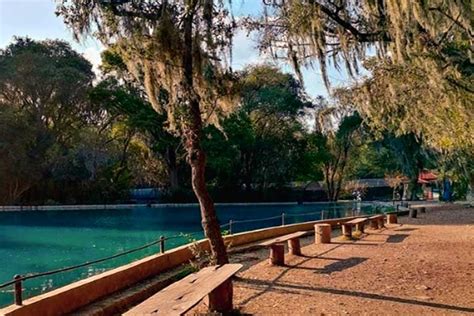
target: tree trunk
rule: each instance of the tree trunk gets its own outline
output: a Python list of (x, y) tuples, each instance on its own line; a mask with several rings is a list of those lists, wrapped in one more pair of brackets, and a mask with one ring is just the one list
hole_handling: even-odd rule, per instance
[[(337, 181), (337, 185), (335, 189), (334, 197), (334, 201), (337, 201), (339, 198), (340, 192), (342, 188), (343, 177), (344, 175), (345, 169), (347, 162), (349, 150), (349, 145), (344, 146), (344, 150), (341, 165), (340, 163), (339, 176)], [(338, 170), (333, 171), (338, 173)]]
[(326, 165), (324, 171), (323, 171), (327, 189), (326, 190), (327, 197), (329, 201), (333, 201), (333, 193), (334, 195), (333, 186), (333, 182), (331, 181), (331, 177), (330, 173), (331, 171), (331, 167), (328, 165)]
[(216, 264), (223, 264), (228, 263), (228, 259), (226, 250), (221, 233), (213, 201), (208, 193), (205, 181), (205, 154), (202, 149), (197, 149), (199, 142), (193, 144), (188, 152), (190, 153), (190, 158), (189, 162), (191, 166), (192, 176), (192, 186), (195, 194), (199, 202), (202, 220), (202, 225), (206, 236), (209, 240), (213, 256)]
[(191, 167), (192, 177), (191, 179), (194, 192), (198, 200), (200, 207), (202, 222), (202, 226), (206, 236), (209, 240), (211, 250), (215, 264), (223, 264), (228, 263), (228, 257), (221, 233), (213, 201), (208, 192), (205, 181), (205, 170), (206, 158), (201, 146), (202, 122), (199, 100), (199, 96), (195, 93), (193, 86), (193, 40), (192, 36), (193, 28), (193, 16), (194, 6), (190, 3), (186, 10), (183, 24), (184, 38), (183, 61), (183, 80), (182, 84), (184, 100), (183, 108), (185, 113), (183, 123), (183, 130), (188, 162)]
[(412, 201), (416, 199), (416, 194), (418, 182), (418, 176), (415, 178), (411, 179), (410, 184), (410, 200), (412, 200)]
[(165, 159), (168, 171), (168, 174), (170, 185), (171, 192), (176, 190), (179, 189), (178, 167), (177, 164), (176, 154), (175, 150), (173, 146), (167, 146), (165, 156), (166, 154), (166, 159)]

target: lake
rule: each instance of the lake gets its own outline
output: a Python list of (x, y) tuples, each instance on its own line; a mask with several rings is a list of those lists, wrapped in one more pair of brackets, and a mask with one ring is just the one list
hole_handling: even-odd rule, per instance
[[(42, 272), (74, 265), (108, 256), (155, 241), (162, 235), (167, 237), (172, 236), (178, 237), (166, 241), (166, 250), (203, 237), (200, 224), (200, 213), (197, 206), (181, 206), (179, 207), (160, 207), (154, 208), (140, 207), (128, 209), (101, 210), (0, 212), (0, 283), (10, 281), (14, 275)], [(326, 204), (322, 203), (298, 205), (294, 204), (254, 205), (227, 205), (217, 206), (218, 217), (223, 225), (233, 220), (232, 229), (233, 233), (266, 227), (281, 225), (283, 211), (285, 224), (316, 220), (320, 220), (322, 209), (324, 218), (332, 218), (350, 215), (353, 203)], [(153, 246), (141, 251), (91, 266), (67, 272), (24, 281), (23, 297), (27, 298), (72, 282), (136, 260), (159, 251), (158, 246)], [(0, 290), (0, 306), (10, 305), (13, 300), (13, 294), (10, 286)], [(361, 212), (370, 213), (372, 209), (370, 205), (364, 205)], [(229, 230), (226, 225), (222, 230)], [(264, 218), (264, 220), (250, 221)]]

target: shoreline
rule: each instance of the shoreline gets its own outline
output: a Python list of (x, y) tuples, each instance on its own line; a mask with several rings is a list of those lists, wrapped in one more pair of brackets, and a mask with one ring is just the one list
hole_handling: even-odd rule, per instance
[[(147, 204), (141, 203), (139, 204), (113, 204), (69, 205), (40, 205), (18, 206), (0, 206), (0, 212), (16, 212), (39, 211), (57, 211), (80, 210), (115, 210), (137, 208), (163, 208), (194, 207), (198, 207), (199, 203), (165, 203), (161, 204), (157, 203)], [(324, 205), (334, 203), (334, 204), (341, 203), (352, 203), (355, 201), (347, 200), (341, 200), (337, 202), (304, 202), (300, 203), (296, 201), (292, 202), (266, 202), (244, 203), (240, 202), (222, 203), (215, 203), (215, 206), (262, 206), (285, 205)], [(362, 205), (372, 204), (391, 205), (393, 204), (391, 202), (377, 201), (362, 201)]]

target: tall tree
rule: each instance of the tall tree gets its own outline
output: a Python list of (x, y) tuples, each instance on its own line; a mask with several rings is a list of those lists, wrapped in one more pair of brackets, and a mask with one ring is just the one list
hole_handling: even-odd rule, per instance
[[(130, 129), (140, 133), (147, 142), (151, 150), (165, 163), (168, 175), (169, 188), (173, 191), (179, 189), (178, 166), (178, 150), (180, 146), (180, 139), (166, 130), (166, 116), (155, 111), (142, 95), (141, 91), (131, 85), (120, 84), (120, 82), (114, 78), (109, 78), (102, 81), (94, 87), (90, 94), (93, 103), (103, 107), (115, 121), (125, 123)], [(154, 163), (153, 159), (150, 159), (150, 163)]]
[(346, 172), (351, 154), (356, 146), (357, 131), (360, 129), (362, 121), (359, 115), (357, 113), (343, 118), (336, 132), (330, 132), (325, 135), (320, 134), (323, 141), (319, 143), (323, 145), (320, 150), (327, 152), (326, 159), (323, 160), (322, 166), (326, 187), (328, 199), (331, 201), (338, 201), (343, 186), (343, 182), (347, 176)]
[[(94, 77), (92, 66), (87, 60), (77, 53), (66, 42), (53, 40), (37, 41), (26, 38), (17, 38), (4, 49), (0, 50), (0, 107), (2, 111), (2, 129), (11, 126), (11, 130), (0, 134), (0, 142), (4, 144), (10, 144), (11, 148), (4, 148), (8, 153), (4, 152), (1, 158), (6, 160), (17, 153), (22, 163), (18, 161), (15, 168), (18, 175), (31, 173), (31, 177), (22, 177), (27, 181), (14, 190), (17, 194), (11, 194), (8, 202), (18, 202), (20, 195), (42, 180), (46, 181), (51, 178), (53, 169), (65, 154), (77, 135), (80, 128), (97, 120), (101, 115), (93, 109), (88, 101), (87, 94), (92, 84)], [(17, 138), (19, 144), (13, 145), (11, 135), (18, 133)], [(4, 161), (4, 166), (11, 166), (8, 162)], [(22, 146), (28, 144), (26, 151)], [(19, 132), (24, 127), (24, 134)]]
[(62, 143), (66, 143), (77, 128), (83, 125), (92, 118), (92, 110), (86, 96), (94, 78), (91, 64), (83, 57), (73, 50), (65, 41), (36, 41), (26, 38), (16, 38), (14, 42), (0, 52), (0, 103), (7, 103), (26, 112), (34, 123), (49, 131), (56, 140)]
[(34, 125), (30, 124), (29, 120), (25, 114), (3, 104), (0, 108), (0, 202), (4, 205), (17, 202), (21, 195), (29, 189), (35, 182), (37, 178), (41, 177), (42, 167), (41, 160), (37, 153), (43, 151), (38, 149), (38, 145), (35, 141), (35, 137), (38, 132)]
[[(260, 184), (261, 189), (265, 190), (270, 185), (286, 184), (294, 175), (302, 147), (300, 141), (304, 132), (304, 118), (306, 113), (313, 105), (305, 93), (303, 87), (291, 74), (285, 73), (273, 66), (263, 65), (246, 68), (240, 75), (241, 93), (242, 99), (241, 106), (232, 123), (238, 126), (227, 123), (223, 126), (239, 136), (234, 138), (240, 151), (242, 177), (246, 188), (250, 189), (253, 184)], [(244, 131), (248, 131), (251, 137), (243, 137)]]
[[(179, 151), (182, 147), (179, 138), (168, 130), (166, 122), (167, 118), (165, 113), (159, 113), (155, 111), (148, 100), (143, 83), (132, 75), (121, 57), (120, 52), (114, 45), (101, 52), (102, 62), (100, 68), (104, 79), (101, 83), (97, 85), (92, 94), (94, 101), (103, 106), (109, 110), (120, 119), (122, 119), (132, 128), (136, 129), (149, 136), (151, 149), (166, 163), (169, 180), (169, 187), (173, 192), (179, 189), (179, 179), (178, 174), (179, 164), (178, 159)], [(168, 103), (168, 93), (163, 88), (159, 95), (160, 103)]]
[[(205, 176), (206, 156), (201, 145), (202, 126), (210, 121), (216, 122), (218, 115), (224, 113), (235, 103), (228, 96), (233, 96), (228, 83), (229, 75), (224, 68), (220, 58), (224, 58), (232, 33), (232, 23), (222, 2), (189, 0), (136, 1), (132, 0), (63, 0), (58, 3), (57, 13), (63, 17), (66, 23), (78, 35), (94, 32), (106, 46), (115, 45), (130, 71), (143, 81), (150, 102), (157, 111), (167, 111), (170, 127), (178, 130), (183, 137), (192, 176), (192, 186), (200, 205), (203, 229), (210, 242), (212, 252), (217, 263), (222, 264), (228, 262), (226, 250), (221, 234), (214, 205), (206, 187)], [(160, 103), (159, 95), (162, 88), (169, 92), (169, 102), (165, 104)]]

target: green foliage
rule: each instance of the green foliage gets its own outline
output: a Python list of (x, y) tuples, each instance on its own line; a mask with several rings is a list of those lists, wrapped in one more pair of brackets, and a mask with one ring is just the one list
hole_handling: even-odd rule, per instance
[[(218, 124), (221, 115), (229, 114), (236, 102), (232, 85), (233, 79), (225, 64), (221, 60), (227, 58), (233, 31), (233, 23), (222, 1), (184, 1), (180, 0), (164, 1), (107, 1), (96, 0), (80, 1), (62, 0), (57, 2), (57, 13), (71, 29), (77, 38), (93, 33), (109, 50), (103, 56), (106, 62), (103, 68), (123, 71), (125, 65), (127, 73), (142, 85), (150, 103), (157, 112), (166, 113), (169, 127), (179, 132), (192, 120), (189, 105), (185, 100), (198, 99), (200, 111), (206, 119), (204, 123)], [(168, 92), (169, 102), (161, 102), (160, 95), (164, 89)], [(183, 70), (189, 70), (188, 76), (194, 77), (190, 87)]]
[(41, 203), (45, 201), (53, 201), (65, 203), (117, 201), (123, 200), (128, 194), (128, 189), (133, 185), (155, 185), (163, 182), (163, 164), (152, 153), (151, 146), (159, 152), (161, 141), (149, 144), (148, 139), (171, 139), (169, 135), (164, 133), (161, 124), (164, 120), (141, 98), (136, 90), (128, 90), (118, 85), (117, 81), (107, 80), (92, 88), (93, 73), (90, 63), (70, 48), (69, 44), (59, 41), (36, 41), (20, 38), (0, 52), (0, 153), (0, 203)]
[(222, 122), (222, 131), (212, 127), (207, 129), (204, 145), (209, 157), (208, 161), (211, 183), (220, 186), (238, 188), (246, 187), (247, 192), (257, 188), (263, 191), (270, 187), (280, 187), (288, 183), (288, 179), (294, 179), (300, 167), (299, 161), (304, 155), (304, 127), (302, 121), (305, 111), (311, 107), (311, 103), (306, 99), (301, 86), (291, 75), (283, 73), (279, 70), (271, 66), (264, 65), (246, 69), (240, 75), (240, 89), (242, 96), (242, 102), (238, 110)]
[[(106, 110), (114, 117), (114, 121), (126, 124), (127, 128), (135, 133), (140, 135), (141, 140), (156, 157), (150, 157), (150, 165), (156, 165), (156, 159), (160, 160), (164, 163), (169, 180), (168, 184), (172, 190), (177, 190), (179, 185), (178, 172), (179, 163), (177, 158), (180, 142), (179, 138), (175, 135), (171, 134), (168, 129), (167, 117), (165, 114), (156, 112), (146, 98), (140, 88), (141, 86), (135, 81), (120, 83), (117, 77), (122, 80), (129, 80), (126, 70), (122, 68), (120, 57), (110, 50), (106, 50), (103, 54), (104, 61), (102, 66), (106, 65), (109, 72), (107, 78), (102, 81), (91, 91), (90, 96), (93, 103)], [(149, 178), (148, 184), (154, 183), (165, 184), (166, 181), (151, 181), (151, 175), (144, 173), (137, 178)], [(167, 102), (167, 93), (163, 90), (160, 96), (163, 102)], [(146, 161), (139, 165), (146, 167)], [(156, 178), (160, 177), (155, 173)], [(117, 73), (118, 70), (122, 72)]]
[(25, 115), (10, 107), (3, 105), (0, 108), (0, 203), (6, 204), (16, 200), (34, 184), (34, 179), (40, 176), (43, 167), (40, 161), (36, 159), (43, 150), (35, 141), (35, 137), (38, 131), (34, 126), (30, 125), (28, 120)]

